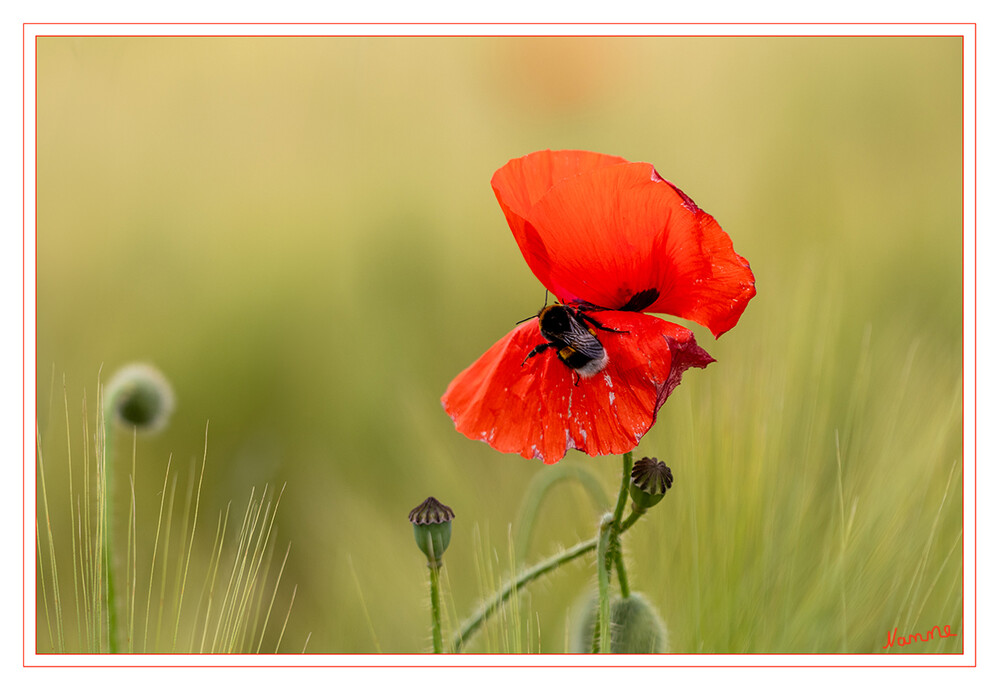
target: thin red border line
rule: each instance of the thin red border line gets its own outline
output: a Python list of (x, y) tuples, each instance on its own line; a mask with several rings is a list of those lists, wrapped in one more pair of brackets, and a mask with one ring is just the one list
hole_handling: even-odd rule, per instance
[[(23, 272), (26, 241), (25, 226), (23, 211), (24, 209), (24, 194), (22, 194), (22, 293), (24, 289), (25, 281)], [(935, 667), (946, 668), (951, 668), (972, 667), (977, 665), (977, 615), (975, 621), (976, 638), (975, 641), (975, 664), (970, 666), (911, 666), (921, 668), (931, 668)], [(976, 559), (975, 600), (977, 602), (977, 501), (975, 507), (976, 542), (975, 547)], [(975, 282), (975, 302), (973, 302), (973, 306), (975, 317), (975, 326), (977, 327), (977, 279)], [(976, 470), (975, 481), (976, 489), (975, 494), (977, 499), (977, 433), (975, 434), (975, 461)], [(24, 636), (24, 630), (26, 623), (26, 614), (24, 601), (22, 601), (22, 636)], [(975, 387), (975, 420), (976, 424), (974, 428), (977, 432), (977, 387)], [(964, 651), (952, 653), (935, 653), (931, 656), (948, 656), (956, 654), (963, 655)], [(767, 667), (769, 666), (754, 666), (717, 666), (724, 668), (744, 668)], [(22, 378), (22, 404), (24, 405), (26, 392), (24, 378)], [(22, 177), (24, 174), (25, 160), (24, 145), (22, 141)], [(975, 63), (976, 67), (975, 78), (977, 86), (977, 36), (976, 34), (975, 51)], [(703, 666), (665, 666), (655, 665), (650, 667), (660, 668), (663, 667), (676, 667), (703, 668)], [(22, 303), (22, 330), (24, 333), (25, 327), (25, 308)], [(24, 101), (25, 81), (22, 69), (22, 102)], [(37, 155), (37, 90), (36, 93), (36, 131), (35, 142)], [(24, 491), (25, 481), (25, 471), (22, 465), (22, 495)], [(24, 517), (22, 514), (22, 551), (24, 548)], [(977, 375), (977, 347), (974, 351), (975, 374)], [(977, 117), (975, 121), (974, 142), (977, 147)], [(22, 455), (26, 447), (26, 441), (22, 429)], [(975, 227), (977, 230), (977, 194), (974, 199), (975, 203), (975, 217), (976, 223)], [(977, 268), (977, 234), (974, 242), (975, 252), (975, 259)], [(789, 653), (795, 655), (811, 656), (814, 654), (804, 653)], [(399, 668), (424, 667), (420, 665), (415, 666), (399, 666)], [(776, 668), (797, 668), (789, 666), (772, 666)], [(837, 655), (840, 653), (820, 653), (820, 655)], [(36, 290), (37, 288), (37, 252), (36, 254)], [(22, 360), (24, 357), (24, 343), (22, 339)], [(24, 53), (24, 35), (22, 35), (22, 50)], [(22, 421), (27, 420), (24, 411), (22, 414)], [(223, 35), (217, 37), (238, 37), (240, 36)], [(860, 668), (876, 667), (880, 666), (856, 666)], [(892, 668), (901, 668), (910, 666), (889, 666)], [(24, 124), (24, 114), (22, 109), (22, 128)], [(37, 80), (37, 59), (35, 64), (36, 74), (36, 82)], [(977, 174), (975, 180), (975, 190), (977, 191)], [(975, 161), (976, 173), (977, 171), (977, 155)], [(37, 218), (37, 193), (36, 195), (36, 216)], [(125, 666), (107, 666), (114, 668), (119, 668)], [(892, 35), (889, 37), (903, 37), (900, 35)], [(963, 484), (962, 485), (962, 502), (964, 493)], [(255, 668), (259, 666), (246, 666), (246, 668)], [(973, 111), (977, 112), (976, 101)], [(641, 668), (646, 666), (628, 666), (631, 667)], [(922, 656), (912, 652), (912, 656)], [(467, 667), (462, 664), (454, 667)], [(36, 169), (36, 188), (37, 186), (37, 167)], [(358, 666), (358, 668), (369, 668), (366, 666)], [(962, 553), (964, 550), (964, 544), (962, 541)], [(251, 37), (268, 37), (266, 36), (248, 36)], [(962, 159), (964, 154), (964, 150), (962, 146)], [(382, 666), (390, 669), (393, 666)], [(963, 167), (962, 165), (962, 177), (964, 176)], [(872, 34), (867, 37), (877, 37)], [(535, 667), (533, 664), (525, 667)], [(41, 36), (35, 35), (36, 40)], [(840, 666), (826, 666), (831, 668)], [(962, 232), (962, 244), (964, 236)], [(977, 278), (977, 270), (974, 277)], [(510, 664), (509, 667), (517, 667)], [(92, 666), (80, 666), (86, 668)], [(606, 666), (609, 667), (620, 667), (618, 666)], [(971, 95), (975, 96), (978, 94), (974, 93)], [(595, 667), (605, 667), (603, 666), (592, 666)], [(212, 37), (207, 35), (202, 37)], [(342, 666), (345, 668), (352, 666)], [(845, 667), (854, 667), (852, 666), (842, 666)], [(36, 655), (39, 654), (36, 649)]]
[[(875, 658), (904, 656), (922, 658), (960, 656), (965, 652), (894, 652), (883, 654), (876, 652), (865, 653), (849, 652), (701, 652), (697, 653), (676, 652), (657, 654), (663, 657), (695, 656), (700, 657), (737, 656), (863, 656)], [(223, 656), (227, 658), (236, 658), (247, 657), (258, 658), (282, 656), (293, 658), (316, 656), (364, 656), (383, 657), (387, 656), (416, 657), (434, 656), (432, 652), (355, 652), (349, 653), (339, 652), (269, 653), (249, 653), (245, 652), (220, 654), (180, 652), (133, 652), (130, 656)], [(85, 652), (62, 653), (58, 652), (35, 652), (39, 656), (61, 657), (70, 656), (93, 657), (108, 656), (108, 653)], [(572, 657), (592, 658), (592, 654), (576, 652), (545, 652), (541, 656)], [(510, 657), (523, 656), (523, 654), (506, 652), (472, 652), (468, 656)], [(956, 634), (942, 637), (958, 636)]]
[[(977, 667), (978, 619), (977, 596), (978, 572), (978, 556), (977, 552), (978, 534), (977, 511), (978, 504), (977, 479), (977, 421), (978, 417), (977, 398), (977, 283), (977, 184), (978, 180), (977, 171), (977, 74), (977, 23), (971, 26), (974, 39), (973, 49), (974, 81), (971, 93), (972, 101), (974, 169), (973, 190), (973, 265), (972, 324), (973, 382), (972, 418), (974, 483), (973, 491), (974, 509), (973, 515), (974, 533), (974, 581), (973, 606), (975, 614), (974, 625), (975, 634), (974, 643), (974, 662)], [(963, 162), (965, 147), (962, 145), (962, 177), (965, 169)], [(964, 562), (965, 540), (962, 539), (962, 563)], [(962, 503), (964, 499), (964, 484), (962, 480)], [(962, 352), (962, 371), (965, 362)], [(964, 216), (964, 204), (962, 204), (962, 219)], [(962, 50), (962, 65), (964, 59)]]
[[(975, 664), (971, 665), (947, 666), (885, 666), (889, 668), (903, 668), (907, 667), (918, 668), (953, 668), (972, 667), (977, 666), (977, 615), (975, 621), (976, 638), (975, 643)], [(24, 258), (26, 237), (25, 232), (25, 225), (23, 213), (24, 203), (24, 194), (22, 194), (22, 271), (24, 264)], [(26, 625), (26, 619), (25, 604), (22, 600), (22, 638), (24, 635), (24, 629)], [(963, 652), (945, 653), (933, 653), (925, 656), (940, 656), (963, 655)], [(771, 667), (767, 666), (747, 665), (749, 666), (715, 666), (721, 668), (744, 668)], [(675, 667), (704, 668), (704, 666), (686, 666), (654, 665), (649, 667), (661, 668), (668, 667)], [(845, 667), (868, 668), (878, 668), (883, 666), (868, 666), (817, 666), (830, 668)], [(975, 438), (976, 482), (976, 499), (977, 497), (977, 433)], [(975, 507), (976, 541), (975, 547), (976, 559), (977, 557), (977, 501)], [(24, 145), (22, 141), (22, 175), (23, 177), (25, 164)], [(35, 138), (36, 156), (37, 154), (37, 89), (36, 91), (36, 134)], [(23, 377), (22, 382), (22, 403), (24, 406), (25, 396), (25, 382)], [(977, 85), (977, 39), (975, 45), (975, 58), (976, 70), (975, 77)], [(25, 81), (22, 69), (22, 103), (24, 100)], [(975, 389), (975, 419), (977, 422), (977, 386)], [(22, 514), (22, 551), (24, 548), (24, 534), (23, 530), (24, 522), (24, 518)], [(976, 561), (975, 600), (977, 602), (977, 560)], [(787, 653), (792, 655), (813, 656), (817, 654), (805, 653)], [(22, 454), (26, 447), (26, 442), (22, 430)], [(24, 324), (24, 306), (22, 303), (22, 331), (25, 331)], [(22, 494), (24, 491), (24, 475), (25, 471), (22, 465)], [(712, 653), (706, 656), (730, 656), (730, 654), (719, 653), (717, 654)], [(975, 145), (977, 145), (977, 117), (975, 123)], [(977, 376), (977, 349), (975, 349), (975, 371)], [(796, 666), (771, 666), (775, 668), (799, 668)], [(975, 217), (977, 222), (977, 194), (975, 197)], [(414, 666), (397, 666), (400, 668), (423, 667), (421, 664)], [(842, 653), (820, 653), (817, 655), (838, 655)], [(502, 666), (488, 666), (491, 667), (518, 667), (513, 665), (504, 665)], [(22, 290), (23, 292), (25, 283), (23, 272), (22, 275)], [(132, 666), (107, 666), (110, 668), (117, 668), (130, 667)], [(241, 37), (233, 35), (221, 35), (216, 37)], [(36, 290), (37, 288), (37, 252), (36, 254)], [(244, 668), (256, 668), (265, 666), (259, 666), (251, 665)], [(905, 37), (901, 35), (888, 35), (887, 37)], [(22, 359), (24, 356), (24, 344), (22, 340)], [(22, 35), (22, 50), (24, 50), (24, 35)], [(907, 655), (916, 656), (924, 656), (916, 653), (907, 654)], [(265, 35), (261, 36), (254, 36), (250, 35), (245, 37), (270, 37)], [(37, 81), (37, 59), (35, 64), (36, 74), (36, 83)], [(82, 668), (98, 667), (100, 666), (79, 666)], [(629, 665), (629, 667), (642, 668), (647, 666), (633, 666)], [(24, 114), (22, 109), (22, 128), (24, 121)], [(977, 298), (977, 280), (975, 286), (975, 294)], [(148, 37), (170, 37), (168, 36), (158, 36), (152, 35)], [(976, 173), (977, 171), (977, 156), (975, 157)], [(463, 665), (456, 665), (457, 668), (468, 667)], [(36, 216), (37, 218), (37, 193), (36, 195)], [(975, 240), (975, 248), (977, 249), (977, 234)], [(394, 666), (386, 666), (379, 665), (380, 667), (391, 668)], [(639, 36), (628, 36), (620, 38), (631, 38)], [(359, 668), (370, 668), (367, 666), (356, 666)], [(206, 35), (200, 37), (207, 38), (214, 36)], [(523, 666), (529, 668), (536, 667), (533, 665)], [(22, 417), (23, 421), (26, 419), (24, 411)], [(867, 37), (879, 37), (875, 35), (867, 35)], [(36, 189), (37, 187), (37, 167), (36, 169)], [(962, 501), (964, 492), (962, 484)], [(962, 553), (964, 549), (964, 544), (962, 541)], [(108, 37), (118, 37), (118, 35), (112, 35)], [(43, 36), (35, 35), (36, 39)], [(977, 300), (974, 304), (976, 310), (977, 305)], [(977, 175), (975, 189), (977, 190)], [(552, 666), (558, 668), (567, 666)], [(353, 666), (343, 666), (341, 667), (348, 668)], [(788, 37), (781, 34), (779, 37)], [(974, 311), (977, 319), (977, 310)], [(605, 666), (608, 667), (621, 667), (619, 666)], [(36, 650), (36, 655), (41, 654)], [(977, 107), (973, 108), (977, 113)], [(237, 667), (228, 665), (225, 667)], [(595, 667), (606, 667), (604, 666), (592, 666)], [(962, 146), (962, 157), (964, 155)], [(962, 177), (964, 175), (962, 166)], [(283, 668), (284, 666), (273, 666)], [(976, 253), (976, 264), (977, 262), (977, 252)], [(977, 278), (977, 271), (974, 276)], [(805, 667), (815, 667), (813, 666), (802, 666)], [(973, 97), (977, 94), (973, 92)], [(963, 242), (963, 232), (962, 234), (962, 244)], [(172, 655), (172, 653), (167, 653), (167, 655)], [(138, 668), (143, 666), (133, 666)], [(449, 34), (442, 37), (450, 36)], [(977, 432), (977, 424), (975, 428)]]
[[(976, 153), (974, 160), (975, 176), (974, 182), (973, 239), (974, 282), (973, 289), (973, 372), (977, 383), (977, 23), (941, 22), (911, 22), (891, 25), (944, 25), (969, 26), (975, 39), (973, 56), (975, 67), (972, 110), (974, 115), (973, 143)], [(812, 665), (800, 666), (778, 665), (717, 665), (716, 668), (970, 668), (977, 667), (977, 614), (975, 620), (975, 640), (974, 663), (963, 665)], [(377, 665), (382, 668), (589, 668), (620, 668), (622, 665), (586, 665), (582, 666), (556, 665), (432, 665)], [(977, 384), (974, 388), (973, 409), (974, 456), (973, 461), (975, 469), (974, 490), (975, 502), (973, 519), (975, 526), (975, 576), (973, 605), (977, 604)], [(323, 25), (482, 25), (483, 23), (432, 22), (413, 23), (366, 22), (324, 23)], [(25, 200), (26, 190), (22, 185), (22, 296), (25, 290), (26, 242)], [(680, 37), (748, 37), (755, 38), (778, 37), (844, 37), (844, 35), (747, 35), (734, 34), (730, 35), (685, 35)], [(284, 665), (175, 665), (179, 668), (289, 668)], [(22, 375), (22, 458), (26, 449), (26, 438), (23, 425), (26, 421), (26, 377)], [(64, 668), (159, 668), (162, 666), (128, 665), (68, 665)], [(874, 38), (879, 37), (960, 37), (964, 35), (944, 35), (864, 34), (858, 36)], [(55, 25), (59, 23), (39, 23), (25, 22), (22, 28), (22, 65), (24, 64), (26, 52), (26, 30), (28, 26)], [(289, 37), (282, 35), (212, 35), (206, 34), (193, 37), (210, 38), (227, 38), (250, 37), (255, 38), (278, 37)], [(628, 665), (629, 668), (708, 668), (700, 665)], [(374, 668), (366, 665), (296, 665), (290, 667), (317, 668)], [(22, 366), (25, 362), (26, 309), (22, 299)], [(439, 36), (381, 35), (351, 35), (346, 37), (462, 37), (454, 34), (443, 34)], [(567, 23), (569, 25), (648, 25), (643, 23), (587, 22)], [(26, 602), (22, 596), (22, 649), (26, 651), (24, 644), (26, 628)], [(105, 37), (192, 37), (185, 35), (126, 35), (110, 34)], [(26, 88), (26, 80), (22, 68), (22, 133), (25, 125), (24, 105)], [(585, 35), (589, 37), (608, 37), (625, 38), (660, 37), (656, 35)], [(808, 656), (835, 656), (849, 653), (811, 653), (793, 652), (780, 654)], [(908, 656), (943, 656), (962, 655), (967, 652), (921, 654), (915, 653), (904, 653)], [(802, 25), (802, 23), (780, 22), (741, 23), (740, 25)], [(26, 160), (26, 147), (22, 138), (22, 180), (25, 176)], [(26, 471), (22, 464), (22, 500), (26, 501)], [(37, 88), (35, 94), (35, 152), (37, 161)], [(121, 25), (135, 25), (140, 23), (113, 22), (109, 23), (87, 22), (77, 24), (100, 25), (106, 24)], [(195, 23), (173, 23), (161, 22), (148, 25), (206, 25)], [(701, 25), (701, 23), (651, 23), (655, 25)], [(256, 23), (233, 23), (224, 25), (271, 25), (271, 23), (260, 22)], [(22, 555), (25, 547), (24, 529), (25, 518), (22, 513)], [(539, 25), (535, 23), (486, 23), (484, 24), (523, 25)], [(550, 35), (534, 35), (526, 37), (570, 37), (563, 34)], [(733, 656), (725, 653), (710, 653), (703, 656)], [(835, 25), (865, 25), (861, 23), (842, 22)], [(45, 668), (49, 666), (23, 664), (24, 667)], [(508, 37), (512, 36), (485, 36), (471, 35), (467, 37)], [(35, 280), (37, 289), (37, 251), (35, 258), (36, 268)], [(60, 35), (45, 36), (36, 34), (35, 39), (43, 37), (59, 37)], [(277, 25), (312, 25), (308, 24), (279, 23)], [(966, 544), (962, 540), (962, 562)], [(37, 219), (37, 193), (35, 199), (35, 211)], [(964, 486), (962, 482), (962, 504), (964, 500)], [(311, 35), (301, 35), (294, 37), (307, 38)], [(962, 166), (962, 178), (964, 181), (964, 166)], [(37, 58), (35, 68), (37, 84)], [(962, 161), (965, 150), (962, 145)], [(37, 166), (35, 172), (37, 190)], [(757, 654), (744, 653), (749, 657)], [(962, 246), (964, 242), (964, 235), (962, 231)], [(962, 205), (962, 219), (965, 214)], [(35, 651), (36, 656), (44, 654)], [(175, 653), (165, 653), (169, 657)], [(964, 59), (962, 50), (962, 65)]]
[[(854, 652), (669, 652), (658, 654), (664, 657), (696, 656), (701, 657), (724, 656), (854, 656), (879, 657), (883, 656), (944, 657), (963, 654), (965, 652), (893, 652), (883, 655), (877, 652), (864, 653)], [(255, 658), (286, 656), (294, 658), (313, 656), (424, 656), (433, 655), (432, 652), (346, 652), (335, 653), (325, 652), (306, 652), (302, 653), (276, 652), (236, 652), (219, 654), (228, 658), (250, 657)], [(130, 656), (208, 656), (213, 653), (169, 652), (133, 652)], [(107, 656), (106, 652), (73, 652), (69, 653), (51, 652), (37, 652), (41, 656), (75, 656), (86, 657)], [(592, 658), (592, 654), (584, 652), (543, 652), (540, 656), (577, 657)], [(521, 656), (521, 653), (505, 652), (471, 652), (464, 655), (469, 656)], [(939, 638), (952, 637), (962, 633), (955, 633)], [(923, 644), (931, 640), (920, 640)], [(906, 637), (916, 634), (910, 632)]]
[(360, 22), (168, 22), (111, 22), (25, 22), (23, 26), (39, 26), (69, 24), (76, 25), (113, 25), (132, 26), (136, 25), (223, 26), (408, 26), (432, 26), (436, 25), (457, 26), (502, 26), (506, 25), (523, 26), (675, 26), (764, 26), (772, 25), (789, 26), (920, 26), (950, 25), (973, 26), (978, 22), (956, 22), (952, 21), (930, 22), (731, 22), (524, 22), (509, 21), (481, 22), (470, 21), (466, 22), (418, 22), (408, 21), (392, 22), (382, 21)]
[[(27, 26), (22, 27), (22, 464), (22, 507), (27, 507), (26, 484), (26, 438), (25, 427), (27, 419), (26, 392), (27, 388), (26, 363), (26, 264), (26, 147), (25, 135), (26, 131), (26, 79), (25, 75)], [(26, 613), (27, 605), (26, 598), (25, 575), (26, 543), (25, 539), (26, 519), (26, 511), (22, 511), (22, 663), (26, 662)], [(37, 503), (33, 507), (37, 516)], [(37, 655), (37, 641), (34, 649)], [(35, 253), (37, 262), (37, 250)], [(37, 596), (35, 602), (37, 608)]]
[(751, 36), (739, 34), (635, 34), (623, 36), (616, 34), (425, 34), (418, 35), (404, 34), (306, 34), (294, 35), (272, 34), (199, 34), (195, 35), (183, 34), (36, 34), (35, 38), (215, 38), (354, 38), (549, 38), (619, 38), (624, 39), (647, 38), (849, 38), (963, 38), (964, 34), (843, 34), (835, 37), (819, 34), (760, 34)]

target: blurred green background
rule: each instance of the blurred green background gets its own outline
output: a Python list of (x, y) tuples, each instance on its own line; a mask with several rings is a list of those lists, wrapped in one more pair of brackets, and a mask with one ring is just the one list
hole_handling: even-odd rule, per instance
[[(65, 496), (65, 450), (85, 444), (80, 407), (122, 363), (152, 361), (172, 380), (179, 403), (168, 431), (137, 443), (137, 533), (149, 539), (168, 456), (183, 475), (201, 459), (209, 423), (202, 548), (207, 554), (219, 510), (245, 501), (251, 487), (287, 485), (278, 516), (277, 551), (292, 546), (276, 609), (299, 587), (281, 649), (316, 652), (412, 652), (429, 650), (426, 568), (405, 516), (430, 494), (457, 512), (446, 562), (445, 609), (451, 630), (508, 573), (521, 500), (533, 478), (555, 468), (498, 453), (455, 432), (438, 401), (449, 380), (545, 300), (544, 290), (521, 259), (488, 182), (505, 161), (539, 149), (581, 148), (649, 162), (717, 218), (756, 273), (758, 292), (738, 326), (717, 342), (702, 326), (690, 326), (718, 363), (687, 375), (636, 452), (666, 460), (677, 478), (671, 493), (625, 540), (632, 584), (663, 613), (676, 652), (876, 652), (894, 626), (902, 635), (948, 624), (961, 631), (962, 575), (962, 40), (958, 38), (48, 38), (37, 41), (37, 419), (52, 495)], [(595, 585), (592, 559), (573, 564), (529, 588), (516, 607), (469, 645), (470, 651), (565, 651), (572, 604)], [(603, 509), (568, 481), (551, 493), (534, 527), (528, 562), (593, 535)], [(591, 469), (614, 495), (621, 461), (571, 452), (561, 463)], [(961, 651), (957, 637), (907, 648), (910, 652)], [(58, 523), (69, 502), (61, 497), (52, 507)], [(40, 624), (39, 651), (50, 644)]]

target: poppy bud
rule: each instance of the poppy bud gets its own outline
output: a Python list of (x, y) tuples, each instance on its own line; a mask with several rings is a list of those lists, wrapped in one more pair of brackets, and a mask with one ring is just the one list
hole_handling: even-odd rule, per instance
[(666, 491), (673, 485), (673, 476), (669, 467), (655, 458), (644, 457), (632, 466), (629, 491), (637, 511), (644, 511), (652, 507), (661, 501)]
[(156, 433), (166, 426), (174, 406), (174, 395), (169, 382), (159, 370), (151, 365), (142, 363), (132, 363), (121, 368), (110, 379), (105, 389), (105, 404), (118, 423), (128, 428), (147, 433)]
[[(666, 627), (656, 610), (640, 593), (632, 592), (627, 598), (616, 598), (611, 601), (610, 613), (611, 653), (665, 653), (668, 649)], [(591, 652), (597, 615), (597, 599), (589, 596), (584, 610), (584, 614), (578, 622), (573, 639), (571, 651), (577, 653), (586, 653)]]
[(451, 521), (455, 516), (453, 510), (433, 497), (429, 497), (409, 513), (409, 519), (414, 528), (414, 536), (418, 546), (428, 558), (428, 565), (435, 568), (440, 567), (441, 563), (441, 557), (449, 544), (451, 535)]

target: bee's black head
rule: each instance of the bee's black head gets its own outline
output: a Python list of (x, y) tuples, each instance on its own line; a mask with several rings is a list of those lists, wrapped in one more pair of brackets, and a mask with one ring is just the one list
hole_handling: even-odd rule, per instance
[(538, 314), (539, 322), (539, 326), (542, 332), (557, 333), (563, 333), (569, 330), (570, 326), (571, 313), (570, 308), (563, 305), (555, 305), (545, 306)]

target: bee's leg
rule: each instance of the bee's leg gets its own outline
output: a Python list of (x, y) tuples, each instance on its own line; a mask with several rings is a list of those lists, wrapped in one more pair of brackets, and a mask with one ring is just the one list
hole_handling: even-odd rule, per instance
[(602, 325), (595, 319), (580, 311), (578, 313), (579, 317), (587, 323), (600, 330), (616, 333), (630, 333), (626, 331), (609, 328)]
[(574, 386), (578, 386), (581, 379), (579, 372), (574, 370), (575, 378)]
[(547, 342), (541, 344), (537, 346), (526, 356), (521, 365), (522, 367), (527, 361), (527, 360), (544, 351), (549, 348), (556, 347), (553, 343)]

